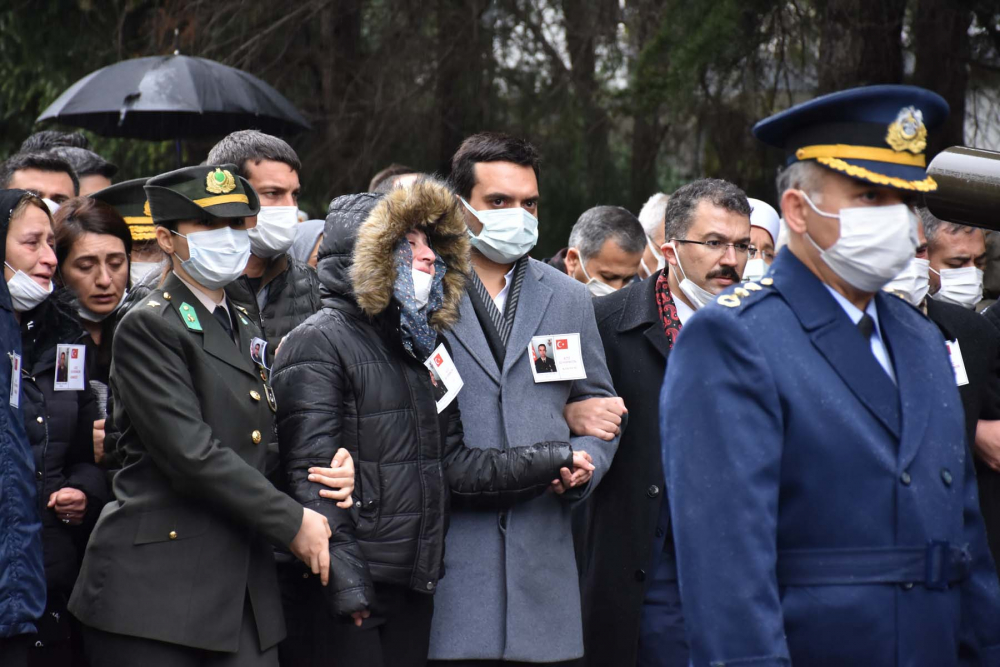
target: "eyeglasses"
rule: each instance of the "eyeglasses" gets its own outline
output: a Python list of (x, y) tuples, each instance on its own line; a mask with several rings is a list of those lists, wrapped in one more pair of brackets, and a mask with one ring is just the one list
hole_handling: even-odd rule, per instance
[(775, 253), (770, 251), (766, 251), (755, 247), (750, 245), (749, 250), (749, 259), (755, 259), (758, 253), (762, 256), (760, 257), (769, 262), (773, 261), (775, 257)]
[(711, 253), (721, 255), (731, 248), (738, 254), (746, 254), (751, 250), (751, 246), (746, 243), (725, 243), (717, 240), (701, 241), (678, 239), (673, 239), (674, 242), (701, 245), (708, 249)]

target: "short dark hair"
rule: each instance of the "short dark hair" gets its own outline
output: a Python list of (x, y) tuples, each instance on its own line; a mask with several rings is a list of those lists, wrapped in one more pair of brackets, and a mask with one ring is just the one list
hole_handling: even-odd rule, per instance
[(544, 343), (540, 343), (537, 347), (537, 349), (546, 348), (547, 350), (547, 346)]
[(394, 163), (375, 174), (371, 180), (368, 187), (368, 192), (379, 192), (378, 188), (387, 181), (394, 181), (396, 177), (413, 173), (419, 173), (417, 170), (401, 164)]
[(55, 215), (55, 225), (56, 257), (60, 267), (69, 255), (74, 243), (86, 233), (115, 236), (123, 242), (126, 257), (131, 257), (132, 241), (128, 225), (114, 207), (90, 197), (76, 197), (62, 204)]
[(496, 132), (481, 132), (465, 139), (452, 157), (451, 172), (448, 177), (448, 183), (457, 194), (467, 200), (476, 183), (474, 164), (482, 162), (509, 162), (522, 166), (531, 166), (538, 180), (539, 176), (540, 155), (533, 145), (525, 139)]
[(743, 190), (732, 183), (721, 179), (706, 178), (684, 185), (670, 196), (665, 213), (665, 240), (685, 239), (693, 221), (694, 211), (703, 200), (728, 211), (750, 217), (751, 208)]
[(302, 166), (299, 157), (289, 144), (282, 139), (256, 130), (242, 130), (231, 133), (218, 142), (210, 151), (205, 164), (215, 165), (228, 164), (236, 164), (239, 175), (249, 179), (247, 166), (250, 161), (255, 165), (265, 160), (281, 162), (289, 166), (297, 173), (301, 172)]
[(18, 153), (10, 157), (0, 165), (0, 188), (8, 188), (15, 172), (27, 169), (33, 169), (48, 172), (62, 172), (68, 174), (73, 182), (74, 194), (79, 194), (79, 179), (70, 164), (60, 157), (49, 152), (32, 152), (30, 153)]
[(72, 167), (79, 177), (94, 175), (99, 175), (109, 179), (113, 178), (118, 171), (118, 167), (98, 154), (88, 149), (74, 147), (58, 146), (53, 148), (49, 152), (59, 157), (68, 163)]
[(31, 152), (44, 152), (56, 147), (70, 147), (86, 149), (90, 149), (90, 143), (87, 137), (79, 132), (68, 133), (54, 130), (44, 130), (31, 135), (22, 143), (18, 152), (26, 153)]

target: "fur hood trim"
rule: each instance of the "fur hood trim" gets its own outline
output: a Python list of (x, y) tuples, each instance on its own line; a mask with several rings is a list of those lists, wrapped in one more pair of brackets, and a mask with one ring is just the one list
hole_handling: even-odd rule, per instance
[(355, 299), (362, 311), (370, 317), (376, 317), (388, 307), (393, 295), (396, 278), (393, 257), (398, 242), (412, 229), (421, 230), (427, 235), (431, 249), (446, 263), (447, 271), (442, 283), (444, 300), (441, 308), (430, 316), (429, 324), (440, 333), (449, 329), (459, 320), (459, 306), (467, 277), (471, 271), (470, 248), (464, 216), (460, 202), (445, 185), (430, 179), (422, 179), (411, 186), (390, 191), (371, 212), (358, 231), (350, 274)]

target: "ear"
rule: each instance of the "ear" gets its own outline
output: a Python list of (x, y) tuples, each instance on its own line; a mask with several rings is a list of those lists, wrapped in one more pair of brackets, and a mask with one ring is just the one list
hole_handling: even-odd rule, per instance
[(673, 266), (677, 266), (678, 262), (676, 254), (676, 250), (672, 242), (665, 242), (660, 249), (667, 263)]
[(788, 189), (782, 195), (780, 203), (780, 207), (785, 221), (790, 231), (800, 234), (806, 233), (807, 228), (807, 218), (809, 206), (803, 197), (802, 193), (796, 190)]
[(163, 252), (168, 255), (173, 255), (174, 251), (173, 235), (166, 227), (160, 226), (155, 226), (155, 237), (158, 245)]
[(566, 272), (570, 277), (574, 277), (576, 271), (579, 266), (580, 262), (578, 251), (574, 248), (568, 248), (564, 263)]

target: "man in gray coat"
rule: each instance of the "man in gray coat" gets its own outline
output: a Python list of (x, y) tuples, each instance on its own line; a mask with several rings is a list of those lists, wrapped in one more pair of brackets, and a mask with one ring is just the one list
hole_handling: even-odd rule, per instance
[[(578, 470), (553, 481), (551, 492), (500, 512), (454, 508), (446, 542), (445, 571), (436, 595), (430, 650), (431, 664), (443, 667), (510, 665), (526, 663), (565, 663), (583, 656), (580, 592), (571, 531), (571, 508), (592, 491), (610, 465), (619, 438), (572, 437), (563, 415), (567, 403), (614, 395), (589, 292), (582, 284), (527, 255), (537, 241), (538, 155), (528, 142), (499, 134), (483, 133), (467, 138), (453, 157), (450, 183), (465, 205), (474, 270), (460, 305), (460, 321), (448, 335), (464, 388), (458, 396), (467, 446), (483, 448), (516, 446), (527, 442), (569, 440), (575, 450), (591, 454), (594, 471)], [(528, 347), (535, 336), (555, 337), (578, 333), (585, 379), (535, 382)]]

